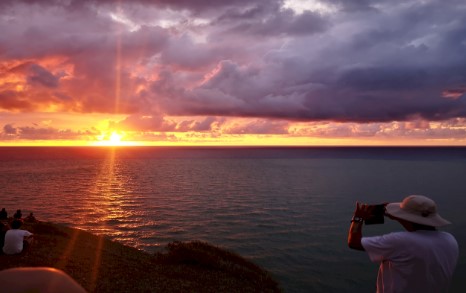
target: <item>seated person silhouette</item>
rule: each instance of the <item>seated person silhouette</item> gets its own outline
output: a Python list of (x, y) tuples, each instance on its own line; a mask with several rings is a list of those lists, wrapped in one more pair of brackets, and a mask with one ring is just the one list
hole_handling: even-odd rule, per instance
[(9, 229), (9, 227), (3, 223), (1, 221), (0, 223), (0, 247), (3, 247), (4, 243), (5, 235), (6, 233)]
[(6, 208), (2, 208), (2, 210), (0, 212), (0, 220), (6, 220), (8, 219), (8, 215), (6, 210), (4, 209)]
[(24, 219), (27, 223), (28, 222), (32, 223), (37, 222), (37, 221), (34, 215), (33, 216), (33, 212), (29, 212), (31, 213)]
[(18, 209), (14, 215), (13, 218), (16, 219), (21, 219), (22, 217), (22, 213), (20, 209)]
[(21, 252), (24, 250), (28, 249), (32, 242), (33, 238), (32, 239), (33, 234), (28, 231), (19, 229), (22, 225), (22, 221), (16, 219), (12, 221), (11, 225), (11, 229), (6, 232), (4, 241), (3, 250), (4, 253), (9, 255), (22, 253)]

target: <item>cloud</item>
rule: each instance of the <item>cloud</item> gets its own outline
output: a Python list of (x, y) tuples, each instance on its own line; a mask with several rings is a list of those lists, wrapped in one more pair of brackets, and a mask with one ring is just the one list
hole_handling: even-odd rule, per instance
[(7, 125), (4, 125), (3, 129), (3, 133), (6, 135), (13, 135), (17, 134), (17, 129), (12, 126), (14, 125), (9, 124), (5, 124)]
[(35, 84), (44, 86), (48, 88), (55, 88), (57, 87), (59, 83), (59, 79), (47, 70), (41, 66), (36, 64), (32, 64), (29, 69), (29, 72), (27, 78), (28, 83), (33, 85)]
[(0, 140), (80, 140), (86, 137), (94, 137), (99, 134), (95, 130), (79, 131), (74, 131), (70, 129), (59, 129), (52, 127), (23, 126), (15, 127), (10, 124), (3, 125), (3, 130), (0, 134)]
[(171, 120), (158, 115), (148, 116), (131, 115), (121, 121), (117, 122), (110, 126), (118, 129), (131, 131), (152, 132), (189, 132), (193, 131), (198, 132), (202, 132), (213, 131), (224, 122), (224, 119), (213, 117), (207, 117), (203, 119), (197, 119), (199, 120), (191, 119)]
[[(466, 117), (466, 60), (463, 55), (466, 50), (466, 5), (460, 1), (357, 1), (323, 0), (313, 3), (329, 9), (320, 10), (311, 6), (299, 12), (285, 6), (285, 1), (245, 0), (205, 1), (169, 0), (122, 2), (85, 0), (86, 1), (2, 1), (0, 9), (0, 110), (10, 112), (119, 113), (128, 116), (119, 126), (144, 131), (215, 131), (225, 117), (249, 118), (258, 123), (230, 129), (231, 133), (284, 133), (288, 122), (388, 123), (417, 121), (446, 121)], [(199, 118), (181, 121), (176, 116)], [(21, 133), (34, 132), (38, 129), (22, 129)]]
[(289, 126), (289, 135), (293, 137), (315, 137), (346, 138), (362, 138), (381, 139), (385, 140), (389, 139), (400, 139), (429, 140), (433, 141), (446, 139), (453, 140), (464, 140), (466, 136), (465, 118), (457, 118), (439, 122), (432, 122), (419, 118), (411, 121), (389, 122), (351, 123), (320, 123), (316, 122), (300, 123)]
[(318, 13), (309, 11), (303, 13), (298, 15), (289, 9), (284, 9), (277, 4), (275, 5), (260, 5), (254, 6), (248, 9), (237, 8), (228, 10), (210, 24), (222, 28), (215, 33), (218, 35), (239, 35), (246, 36), (250, 38), (264, 38), (276, 36), (286, 36), (305, 35), (323, 32), (327, 26), (327, 20)]
[(22, 97), (21, 93), (19, 93), (13, 90), (4, 90), (0, 91), (0, 107), (5, 110), (10, 111), (15, 111), (20, 110), (25, 111), (32, 110), (33, 106), (30, 101), (27, 100)]
[(462, 98), (466, 92), (466, 87), (464, 88), (448, 89), (443, 91), (441, 96), (447, 99), (456, 100)]
[(244, 123), (235, 123), (232, 125), (227, 127), (223, 131), (223, 133), (230, 134), (288, 134), (288, 127), (289, 123), (282, 121), (255, 120)]
[(214, 45), (206, 44), (196, 44), (193, 39), (186, 35), (182, 35), (179, 37), (174, 37), (168, 42), (167, 47), (163, 51), (160, 57), (161, 62), (166, 66), (172, 66), (177, 69), (188, 70), (205, 69), (215, 65), (215, 60), (220, 57), (215, 58), (215, 55), (219, 55), (218, 49)]
[[(374, 2), (369, 0), (355, 0), (351, 1), (339, 0), (320, 0), (319, 2), (329, 5), (341, 10), (346, 11), (353, 12), (362, 11), (373, 10), (375, 9), (374, 4)], [(383, 1), (377, 1), (379, 3)]]
[(186, 132), (190, 131), (201, 132), (211, 132), (215, 131), (218, 127), (220, 125), (223, 123), (223, 119), (219, 119), (215, 117), (206, 117), (206, 118), (200, 121), (190, 120), (186, 120), (179, 123), (178, 124), (176, 128), (177, 131)]

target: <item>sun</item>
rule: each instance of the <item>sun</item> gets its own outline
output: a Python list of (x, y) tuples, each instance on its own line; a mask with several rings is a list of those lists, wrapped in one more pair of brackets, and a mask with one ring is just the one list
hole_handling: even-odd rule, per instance
[(101, 146), (122, 146), (137, 145), (137, 143), (132, 141), (124, 140), (123, 138), (127, 137), (126, 133), (118, 131), (112, 131), (111, 133), (107, 132), (102, 132), (102, 134), (97, 137), (97, 141), (92, 145)]
[(112, 133), (109, 138), (109, 142), (114, 145), (119, 145), (121, 142), (121, 138), (122, 140), (123, 135), (119, 134), (116, 132), (112, 132)]

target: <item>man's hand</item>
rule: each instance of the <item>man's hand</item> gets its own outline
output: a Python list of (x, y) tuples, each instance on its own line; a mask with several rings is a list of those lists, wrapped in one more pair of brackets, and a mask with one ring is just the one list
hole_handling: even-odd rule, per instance
[(365, 220), (369, 218), (372, 214), (375, 207), (375, 206), (372, 205), (362, 204), (358, 202), (356, 202), (356, 209), (355, 209), (353, 218), (361, 218), (359, 219)]
[(34, 241), (34, 235), (29, 235), (31, 236), (26, 236), (24, 237), (24, 241), (26, 241), (29, 245), (33, 243)]
[(364, 248), (361, 243), (362, 235), (362, 231), (363, 221), (369, 217), (372, 213), (373, 207), (366, 204), (361, 204), (358, 202), (356, 202), (356, 208), (354, 212), (353, 217), (351, 221), (351, 225), (348, 234), (348, 246), (353, 249), (360, 250), (364, 251)]

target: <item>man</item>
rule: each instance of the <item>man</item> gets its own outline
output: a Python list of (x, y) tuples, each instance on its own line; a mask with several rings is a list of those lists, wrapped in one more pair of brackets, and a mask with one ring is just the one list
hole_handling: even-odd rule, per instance
[(371, 217), (375, 207), (357, 203), (348, 236), (348, 246), (353, 249), (366, 251), (372, 261), (380, 264), (377, 282), (377, 292), (447, 292), (451, 282), (452, 276), (459, 256), (458, 245), (454, 237), (449, 233), (437, 231), (436, 227), (444, 226), (450, 223), (438, 214), (435, 202), (429, 198), (419, 195), (412, 195), (407, 197), (400, 203), (391, 203), (385, 205), (385, 215), (392, 219), (397, 221), (405, 228), (406, 232), (397, 232), (375, 237), (362, 237), (362, 227), (365, 220)]
[(32, 242), (32, 238), (33, 234), (28, 231), (19, 229), (22, 224), (22, 220), (14, 220), (11, 224), (11, 229), (6, 232), (4, 241), (3, 252), (10, 255), (13, 254), (17, 254), (22, 252), (23, 248), (27, 248)]
[(32, 223), (38, 222), (37, 221), (34, 215), (33, 216), (33, 212), (29, 212), (31, 213), (24, 219), (26, 223), (27, 222)]
[(8, 214), (5, 208), (1, 208), (3, 209), (0, 211), (0, 220), (7, 220), (8, 218)]

